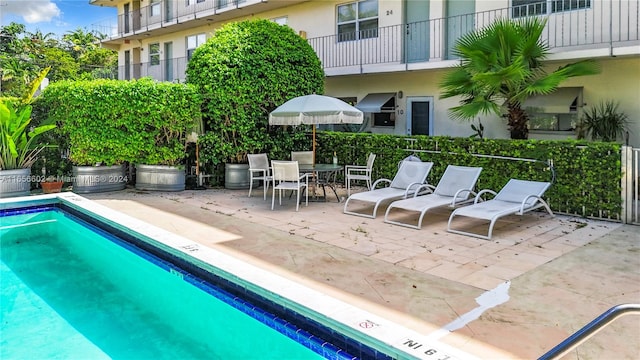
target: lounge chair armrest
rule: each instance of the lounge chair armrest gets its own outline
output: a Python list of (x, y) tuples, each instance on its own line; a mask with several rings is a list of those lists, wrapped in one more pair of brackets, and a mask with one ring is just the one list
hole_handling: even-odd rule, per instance
[[(435, 188), (435, 186), (428, 184), (422, 184), (416, 189), (413, 195), (414, 198), (423, 194), (429, 194), (434, 192)], [(424, 191), (424, 193), (422, 189), (426, 189)]]
[(482, 196), (483, 194), (488, 193), (492, 194), (494, 196), (498, 194), (494, 191), (489, 189), (484, 189), (480, 191), (479, 191), (476, 196), (474, 202), (474, 204), (480, 202), (478, 201), (483, 201)]
[[(402, 198), (407, 198), (408, 196), (411, 192), (415, 192), (424, 185), (427, 185), (425, 184), (415, 182), (417, 183), (412, 183), (408, 185), (405, 191), (404, 197)], [(414, 189), (416, 190), (413, 190)]]
[[(454, 194), (451, 206), (455, 206), (456, 204), (463, 203), (469, 201), (469, 195), (476, 196), (476, 193), (470, 189), (460, 189)], [(460, 198), (460, 201), (457, 200)], [(466, 194), (466, 196), (463, 195)]]
[(525, 209), (525, 207), (529, 207), (527, 206), (527, 201), (532, 198), (535, 198), (536, 200), (530, 207), (533, 208), (537, 202), (542, 201), (544, 200), (540, 197), (541, 196), (531, 194), (533, 195), (528, 195), (522, 202), (518, 214), (521, 215), (524, 213)]
[(384, 179), (379, 179), (375, 181), (372, 185), (371, 189), (376, 189), (376, 188), (379, 183), (389, 183), (389, 185), (392, 181), (390, 179), (386, 179), (382, 178)]

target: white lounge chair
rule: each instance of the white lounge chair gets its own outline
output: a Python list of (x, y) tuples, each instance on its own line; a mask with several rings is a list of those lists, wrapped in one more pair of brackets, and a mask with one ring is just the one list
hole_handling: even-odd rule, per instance
[[(493, 191), (487, 189), (479, 191), (472, 205), (459, 208), (453, 211), (449, 218), (447, 231), (451, 232), (480, 238), (490, 240), (492, 236), (493, 227), (499, 218), (509, 215), (522, 215), (527, 212), (535, 210), (544, 207), (551, 216), (555, 216), (548, 205), (542, 198), (542, 196), (552, 183), (545, 182), (511, 179), (497, 194)], [(464, 216), (473, 218), (482, 219), (490, 221), (488, 232), (487, 236), (480, 234), (472, 233), (454, 229), (451, 226), (455, 216)], [(481, 202), (481, 196), (486, 193), (490, 193), (496, 195), (493, 199)]]
[[(347, 214), (371, 218), (375, 218), (379, 206), (382, 202), (394, 200), (412, 195), (419, 187), (425, 183), (428, 174), (433, 166), (433, 162), (424, 162), (402, 161), (396, 174), (393, 180), (385, 179), (378, 179), (372, 185), (372, 190), (362, 192), (351, 195), (346, 200), (343, 212)], [(367, 214), (348, 210), (348, 206), (352, 200), (369, 203), (374, 203), (373, 214)], [(377, 188), (377, 184), (389, 183), (388, 187)]]
[[(473, 197), (469, 197), (476, 194), (473, 190), (482, 170), (482, 167), (470, 167), (449, 165), (442, 176), (436, 187), (432, 185), (423, 185), (422, 187), (428, 188), (431, 193), (424, 195), (420, 195), (417, 191), (413, 197), (392, 202), (386, 210), (384, 222), (417, 229), (421, 229), (423, 219), (427, 211), (434, 208), (445, 206), (453, 207), (473, 201)], [(417, 225), (411, 224), (405, 222), (390, 220), (389, 215), (393, 209), (398, 209), (420, 213)]]
[(271, 209), (274, 210), (275, 196), (277, 191), (279, 195), (279, 204), (282, 205), (282, 192), (290, 190), (297, 192), (296, 205), (296, 211), (299, 211), (300, 193), (304, 188), (306, 199), (305, 206), (308, 206), (308, 175), (310, 174), (305, 173), (301, 175), (299, 171), (299, 165), (297, 161), (280, 161), (272, 160), (273, 181), (274, 183), (272, 195), (272, 204)]

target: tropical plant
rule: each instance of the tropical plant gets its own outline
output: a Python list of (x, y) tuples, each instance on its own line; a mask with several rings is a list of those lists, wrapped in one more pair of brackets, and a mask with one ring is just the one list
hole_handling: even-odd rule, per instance
[(586, 109), (578, 125), (582, 130), (580, 136), (586, 136), (591, 135), (591, 140), (612, 141), (616, 141), (617, 137), (624, 137), (628, 129), (629, 122), (626, 114), (618, 110), (619, 103), (610, 100), (606, 100)]
[(477, 127), (475, 124), (471, 124), (471, 128), (474, 132), (475, 133), (471, 135), (470, 138), (476, 138), (483, 139), (484, 137), (484, 127), (481, 121), (479, 119)]
[(217, 30), (212, 38), (196, 49), (187, 67), (187, 82), (195, 85), (203, 97), (202, 112), (207, 134), (201, 138), (206, 145), (201, 148), (201, 157), (214, 165), (221, 163), (244, 163), (249, 152), (277, 151), (305, 128), (300, 126), (296, 129), (279, 126), (269, 127), (268, 114), (278, 106), (296, 96), (323, 93), (324, 75), (320, 61), (311, 46), (289, 27), (280, 25), (268, 20), (262, 19), (230, 23)]
[[(51, 81), (66, 80), (90, 79), (111, 73), (117, 63), (117, 51), (98, 47), (97, 41), (105, 36), (94, 32), (85, 32), (81, 28), (66, 34), (60, 41), (51, 33), (43, 33), (39, 31), (29, 33), (24, 25), (13, 22), (8, 25), (0, 27), (0, 88), (3, 96), (20, 96), (27, 91), (29, 83), (36, 78), (42, 69), (51, 66), (52, 68), (48, 75)], [(109, 71), (99, 71), (105, 68), (109, 68)]]
[(459, 105), (450, 109), (451, 116), (457, 119), (470, 120), (481, 114), (495, 114), (506, 118), (512, 139), (528, 139), (528, 115), (521, 106), (527, 98), (534, 95), (546, 95), (555, 91), (561, 82), (572, 77), (595, 74), (599, 72), (599, 65), (591, 59), (565, 65), (550, 73), (545, 72), (542, 61), (547, 57), (549, 47), (540, 37), (546, 25), (546, 20), (534, 17), (522, 20), (498, 19), (489, 26), (467, 34), (458, 39), (454, 48), (454, 54), (460, 58), (461, 62), (445, 75), (440, 84), (442, 91), (441, 98), (462, 97)]
[(55, 125), (49, 124), (44, 124), (33, 128), (29, 128), (31, 120), (32, 104), (33, 97), (40, 84), (47, 74), (50, 68), (45, 68), (39, 75), (30, 85), (29, 91), (20, 99), (8, 98), (0, 98), (0, 170), (5, 170), (25, 168), (30, 168), (32, 164), (36, 161), (38, 155), (46, 146), (34, 142), (39, 135), (56, 127)]

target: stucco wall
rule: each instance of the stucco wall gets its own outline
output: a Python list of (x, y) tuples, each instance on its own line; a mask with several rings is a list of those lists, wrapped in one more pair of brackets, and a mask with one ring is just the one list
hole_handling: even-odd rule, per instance
[[(401, 135), (406, 134), (406, 106), (408, 97), (417, 96), (433, 97), (433, 135), (469, 136), (473, 133), (469, 122), (453, 120), (448, 116), (448, 109), (458, 104), (458, 99), (439, 99), (440, 91), (438, 85), (447, 69), (442, 70), (430, 70), (383, 74), (374, 74), (350, 76), (329, 77), (326, 81), (325, 94), (338, 97), (356, 97), (360, 100), (369, 93), (403, 91), (403, 99), (397, 99), (396, 125), (394, 129), (382, 128), (372, 128), (371, 132), (390, 133)], [(580, 77), (571, 79), (560, 85), (564, 87), (575, 86), (584, 86), (583, 99), (587, 107), (608, 99), (619, 101), (619, 110), (626, 113), (631, 123), (630, 132), (630, 145), (640, 148), (640, 58), (607, 58), (597, 60), (601, 65), (602, 72), (598, 75)], [(495, 116), (485, 116), (480, 119), (485, 127), (485, 136), (491, 138), (509, 138), (506, 126), (506, 121)], [(541, 133), (531, 133), (531, 138), (562, 139), (567, 138), (566, 133), (550, 135)], [(555, 63), (548, 65), (551, 71), (565, 63)]]

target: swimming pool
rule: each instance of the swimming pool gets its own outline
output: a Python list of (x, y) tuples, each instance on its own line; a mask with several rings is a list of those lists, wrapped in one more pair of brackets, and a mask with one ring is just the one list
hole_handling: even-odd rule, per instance
[[(18, 209), (23, 212), (30, 211), (12, 224), (5, 217), (0, 226), (15, 233), (34, 233), (23, 225), (25, 219), (44, 229), (50, 228), (67, 235), (69, 230), (60, 226), (61, 219), (70, 219), (75, 223), (84, 222), (108, 238), (116, 235), (126, 241), (116, 246), (129, 248), (132, 258), (143, 258), (161, 272), (153, 271), (151, 275), (154, 280), (133, 285), (133, 289), (152, 287), (151, 294), (160, 294), (171, 285), (179, 284), (182, 288), (173, 293), (184, 293), (187, 285), (203, 294), (215, 293), (230, 301), (225, 306), (245, 309), (240, 311), (241, 315), (257, 318), (259, 323), (286, 335), (286, 342), (260, 348), (260, 343), (272, 335), (254, 334), (236, 335), (241, 350), (236, 349), (216, 357), (218, 358), (286, 358), (313, 358), (318, 353), (327, 358), (407, 358), (442, 359), (469, 358), (451, 348), (430, 346), (417, 335), (409, 332), (393, 333), (397, 340), (389, 342), (389, 332), (398, 331), (370, 314), (356, 311), (346, 304), (291, 283), (195, 243), (126, 217), (73, 194), (68, 193), (52, 197), (33, 197), (11, 202), (0, 202), (0, 210), (7, 214)], [(110, 238), (112, 245), (83, 243), (75, 236), (65, 236), (72, 239), (66, 251), (82, 252), (93, 257), (91, 263), (105, 262), (101, 255), (108, 253), (105, 248), (114, 246), (119, 240)], [(174, 297), (146, 295), (139, 303), (146, 304), (160, 302), (160, 308), (172, 308), (181, 315), (185, 308), (196, 308)], [(176, 325), (180, 328), (196, 329), (203, 314), (214, 313), (219, 310), (204, 307), (195, 312), (194, 320), (169, 320), (170, 325)], [(105, 271), (111, 279), (107, 283), (132, 281), (122, 269), (131, 267), (127, 265)], [(199, 358), (201, 354), (208, 354), (207, 358), (216, 358), (214, 351), (208, 348), (208, 341), (203, 345), (191, 345), (192, 351), (201, 346), (202, 350), (186, 357)], [(54, 277), (73, 279), (78, 269), (62, 267)], [(160, 340), (151, 350), (172, 354), (175, 350), (164, 345), (168, 342)], [(206, 330), (194, 331), (196, 340), (187, 336), (187, 343), (196, 344)], [(240, 334), (248, 327), (233, 316), (227, 315), (231, 323), (239, 323)], [(5, 263), (9, 262), (8, 267), (15, 267), (15, 259), (5, 261), (6, 248), (3, 244), (3, 275)], [(166, 329), (172, 342), (180, 343), (178, 335)], [(138, 339), (162, 339), (158, 334), (148, 334)], [(105, 326), (97, 326), (93, 331), (107, 331), (107, 335), (116, 332), (104, 330)], [(45, 348), (53, 341), (45, 337), (42, 342)], [(96, 341), (82, 343), (87, 347), (96, 346)], [(77, 337), (100, 338), (100, 336), (82, 334)], [(349, 320), (336, 321), (336, 313)], [(296, 340), (290, 349), (287, 345), (291, 338)], [(43, 236), (35, 236), (40, 238), (38, 248), (42, 248)], [(174, 304), (161, 303), (169, 297)], [(218, 324), (214, 329), (228, 328)], [(369, 334), (362, 332), (359, 328), (368, 329)], [(51, 271), (35, 271), (46, 275)], [(312, 332), (315, 341), (308, 341)], [(218, 290), (210, 290), (212, 283)], [(151, 254), (141, 253), (141, 248)], [(114, 293), (111, 290), (98, 293)], [(5, 287), (3, 276), (3, 297)]]

